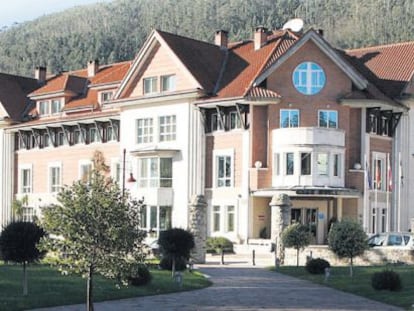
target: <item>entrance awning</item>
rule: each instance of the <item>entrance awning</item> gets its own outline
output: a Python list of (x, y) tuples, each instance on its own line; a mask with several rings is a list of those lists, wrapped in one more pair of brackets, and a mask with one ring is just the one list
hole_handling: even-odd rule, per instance
[(311, 186), (293, 186), (291, 187), (284, 187), (260, 189), (252, 192), (252, 197), (272, 197), (283, 193), (288, 195), (290, 197), (301, 197), (318, 198), (322, 197), (337, 198), (361, 198), (362, 194), (358, 190), (354, 189), (341, 187)]

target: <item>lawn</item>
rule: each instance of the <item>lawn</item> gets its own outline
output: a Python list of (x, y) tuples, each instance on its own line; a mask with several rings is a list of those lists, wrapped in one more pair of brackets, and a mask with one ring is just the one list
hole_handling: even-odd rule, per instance
[[(342, 291), (348, 292), (374, 300), (401, 307), (411, 311), (414, 303), (414, 266), (404, 265), (398, 266), (389, 266), (361, 267), (363, 266), (354, 267), (354, 275), (352, 279), (349, 275), (349, 267), (332, 267), (330, 278), (326, 282), (324, 275), (313, 275), (308, 273), (304, 267), (300, 267), (284, 266), (277, 269), (278, 272), (327, 286), (335, 288)], [(403, 287), (401, 291), (396, 292), (386, 291), (377, 291), (372, 288), (371, 283), (371, 277), (374, 272), (384, 271), (385, 267), (399, 273), (401, 278)]]
[[(22, 296), (22, 287), (21, 283), (22, 269), (21, 265), (4, 265), (0, 264), (0, 310), (7, 310), (9, 311), (61, 305), (85, 303), (86, 287), (86, 281), (80, 277), (75, 275), (63, 276), (56, 270), (47, 265), (31, 265), (28, 270), (29, 288), (29, 294), (26, 298)], [(149, 285), (141, 287), (122, 287), (118, 289), (113, 281), (98, 276), (94, 278), (94, 302), (167, 293), (197, 289), (209, 286), (211, 283), (200, 274), (196, 272), (185, 272), (183, 276), (183, 283), (181, 288), (171, 280), (171, 271), (151, 270), (153, 278)]]

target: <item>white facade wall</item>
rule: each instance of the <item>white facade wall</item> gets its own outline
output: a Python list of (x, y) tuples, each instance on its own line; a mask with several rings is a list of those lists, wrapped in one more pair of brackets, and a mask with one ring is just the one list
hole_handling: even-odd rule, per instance
[(14, 182), (13, 174), (14, 170), (13, 151), (13, 135), (9, 132), (2, 128), (0, 128), (0, 194), (0, 231), (4, 227), (11, 221), (12, 217), (13, 184)]
[[(157, 103), (130, 105), (123, 107), (121, 114), (121, 150), (125, 148), (126, 152), (126, 171), (129, 172), (128, 164), (137, 180), (132, 186), (128, 186), (132, 195), (139, 199), (144, 198), (144, 204), (151, 206), (172, 206), (172, 227), (188, 228), (188, 205), (192, 196), (196, 194), (203, 194), (203, 184), (204, 140), (202, 136), (203, 131), (199, 113), (188, 99)], [(159, 156), (173, 157), (173, 177), (172, 188), (140, 188), (138, 181), (139, 174), (138, 163), (138, 158), (155, 157)], [(176, 115), (176, 141), (159, 142), (158, 127), (159, 116), (169, 116)], [(153, 143), (137, 144), (137, 119), (153, 118)]]

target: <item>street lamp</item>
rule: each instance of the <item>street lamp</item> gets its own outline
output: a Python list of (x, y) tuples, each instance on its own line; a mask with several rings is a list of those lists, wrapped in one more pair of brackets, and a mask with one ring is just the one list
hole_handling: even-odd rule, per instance
[[(126, 150), (124, 147), (123, 152), (123, 163), (122, 180), (122, 196), (124, 196), (125, 190), (125, 181), (126, 159)], [(132, 183), (136, 182), (136, 180), (133, 176), (133, 174), (134, 173), (130, 172), (130, 176), (127, 181), (128, 183)]]

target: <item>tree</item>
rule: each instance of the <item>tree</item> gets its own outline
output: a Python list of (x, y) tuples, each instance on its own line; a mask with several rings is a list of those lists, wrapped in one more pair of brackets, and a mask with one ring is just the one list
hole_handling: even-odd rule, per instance
[(139, 229), (140, 210), (143, 205), (142, 201), (131, 200), (128, 194), (123, 195), (117, 184), (107, 179), (96, 170), (93, 170), (89, 182), (85, 183), (81, 181), (75, 182), (69, 187), (65, 187), (58, 195), (57, 199), (60, 204), (49, 206), (43, 210), (43, 226), (50, 236), (42, 241), (44, 248), (56, 253), (58, 257), (58, 265), (63, 272), (75, 272), (80, 273), (87, 278), (87, 298), (86, 302), (88, 311), (93, 310), (93, 276), (97, 273), (109, 278), (113, 278), (126, 285), (129, 276), (135, 265), (143, 263), (145, 256), (143, 241), (146, 233)]
[(23, 294), (25, 297), (28, 293), (27, 276), (27, 271), (26, 266), (30, 263), (37, 261), (43, 257), (44, 253), (37, 248), (37, 244), (39, 241), (45, 234), (44, 230), (34, 223), (21, 221), (17, 221), (9, 224), (3, 231), (0, 236), (0, 253), (3, 260), (7, 261), (11, 261), (23, 264)]
[(297, 253), (297, 268), (299, 265), (299, 251), (304, 248), (310, 244), (311, 236), (308, 226), (303, 225), (299, 223), (295, 223), (287, 227), (282, 233), (282, 241), (285, 247), (292, 247), (296, 249)]
[(329, 247), (338, 257), (350, 259), (350, 276), (353, 277), (353, 258), (357, 256), (362, 255), (368, 247), (366, 234), (360, 224), (354, 221), (347, 219), (334, 223), (331, 228), (328, 235), (328, 241)]
[(183, 229), (177, 228), (173, 228), (171, 229), (160, 232), (160, 235), (158, 241), (162, 255), (162, 256), (172, 258), (172, 278), (175, 274), (175, 265), (177, 259), (189, 260), (191, 250), (195, 247), (193, 234)]

